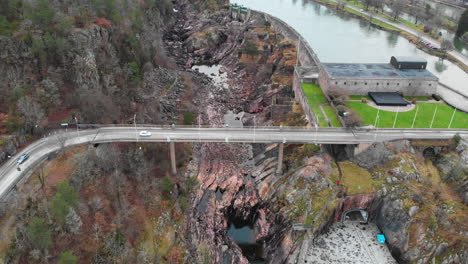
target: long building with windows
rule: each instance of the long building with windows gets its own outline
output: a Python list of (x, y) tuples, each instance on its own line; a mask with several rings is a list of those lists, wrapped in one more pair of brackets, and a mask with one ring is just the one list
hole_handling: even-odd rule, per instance
[(427, 63), (424, 59), (408, 57), (396, 57), (392, 56), (389, 63), (372, 64), (362, 63), (323, 63), (322, 68), (319, 73), (319, 84), (325, 92), (331, 89), (337, 89), (342, 91), (347, 94), (366, 95), (370, 92), (398, 92), (405, 96), (429, 96), (437, 92), (438, 78), (426, 69)]

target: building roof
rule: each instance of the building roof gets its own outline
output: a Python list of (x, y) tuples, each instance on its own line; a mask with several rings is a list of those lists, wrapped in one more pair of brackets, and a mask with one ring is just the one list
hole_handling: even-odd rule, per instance
[(376, 64), (346, 63), (323, 63), (323, 66), (331, 78), (346, 78), (385, 79), (419, 79), (437, 80), (439, 79), (426, 69), (395, 69), (391, 64), (387, 63)]
[(427, 63), (427, 60), (423, 59), (425, 58), (418, 57), (414, 57), (396, 56), (391, 56), (394, 57), (398, 62), (405, 63)]
[(387, 106), (405, 106), (409, 104), (400, 94), (393, 92), (368, 92), (369, 96), (373, 99), (376, 104), (376, 105)]

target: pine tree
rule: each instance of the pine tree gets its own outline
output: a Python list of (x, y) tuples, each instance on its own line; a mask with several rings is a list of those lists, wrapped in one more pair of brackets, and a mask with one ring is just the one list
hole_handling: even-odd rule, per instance
[(465, 10), (460, 18), (456, 34), (457, 37), (461, 37), (466, 32), (468, 32), (468, 9), (466, 10)]
[(29, 224), (27, 228), (29, 239), (32, 245), (36, 248), (42, 250), (50, 248), (52, 245), (52, 239), (50, 231), (48, 231), (48, 228), (46, 224), (45, 225), (45, 220), (39, 217), (33, 217)]

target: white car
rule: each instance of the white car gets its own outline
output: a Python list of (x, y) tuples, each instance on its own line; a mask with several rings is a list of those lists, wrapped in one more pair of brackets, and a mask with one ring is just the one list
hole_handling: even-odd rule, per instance
[(151, 132), (147, 131), (140, 131), (139, 136), (143, 137), (147, 137), (151, 136)]
[(29, 159), (29, 155), (28, 154), (24, 154), (20, 156), (17, 160), (18, 165), (22, 164), (23, 163), (28, 159)]

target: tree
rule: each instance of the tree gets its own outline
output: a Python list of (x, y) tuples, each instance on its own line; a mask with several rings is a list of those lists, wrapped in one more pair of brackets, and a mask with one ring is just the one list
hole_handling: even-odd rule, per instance
[(406, 6), (406, 1), (404, 0), (393, 0), (391, 4), (392, 14), (394, 20), (398, 20), (397, 19), (402, 12)]
[(415, 24), (419, 24), (418, 23), (420, 19), (425, 17), (425, 13), (423, 9), (419, 6), (414, 4), (410, 6), (409, 10), (409, 14), (413, 16), (415, 19)]
[(456, 32), (456, 36), (459, 37), (464, 36), (462, 35), (466, 32), (468, 32), (468, 9), (466, 9), (461, 16), (459, 21), (457, 30)]
[(32, 134), (34, 134), (35, 130), (42, 125), (45, 121), (45, 115), (40, 105), (33, 100), (27, 96), (22, 96), (18, 101), (17, 106), (20, 113), (24, 121), (24, 126), (26, 130)]
[(63, 181), (59, 186), (56, 194), (52, 198), (50, 203), (51, 211), (57, 222), (62, 226), (64, 226), (66, 222), (66, 218), (69, 213), (69, 208), (76, 208), (78, 204), (78, 197), (76, 192), (74, 188), (69, 185), (68, 181)]
[(29, 224), (27, 228), (28, 236), (29, 240), (34, 247), (34, 248), (38, 249), (43, 250), (50, 248), (52, 245), (52, 239), (50, 231), (49, 231), (44, 219), (39, 217), (33, 217), (29, 223)]
[(345, 116), (344, 121), (346, 127), (348, 128), (352, 128), (359, 127), (362, 123), (363, 121), (359, 114), (355, 112), (348, 112), (348, 115)]
[(73, 255), (71, 251), (66, 251), (62, 253), (59, 258), (58, 264), (76, 264), (77, 262), (77, 257)]
[(371, 4), (373, 0), (361, 0), (361, 3), (365, 6), (366, 12), (369, 8), (369, 7)]
[(259, 52), (258, 48), (256, 44), (249, 40), (247, 40), (244, 45), (242, 49), (242, 53), (244, 53), (250, 56), (254, 56), (258, 54)]
[(11, 31), (11, 25), (8, 21), (6, 17), (2, 15), (0, 15), (0, 35), (6, 35), (10, 33)]
[(453, 45), (451, 41), (447, 39), (443, 39), (443, 41), (441, 43), (441, 50), (446, 54), (447, 52), (452, 50), (454, 46)]
[(39, 0), (31, 9), (28, 16), (31, 20), (33, 23), (37, 25), (43, 29), (45, 29), (54, 22), (55, 13), (54, 9), (50, 7), (49, 0)]

